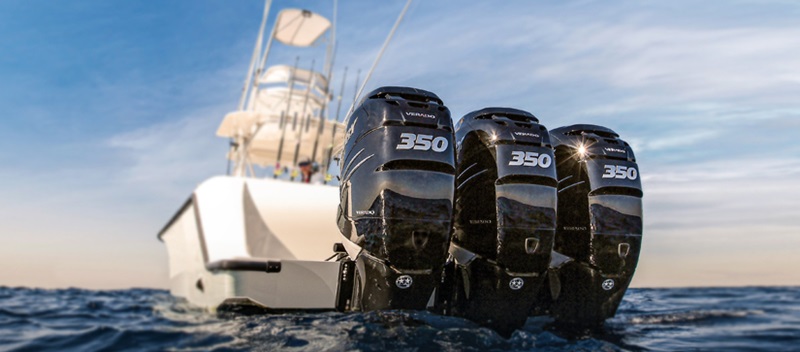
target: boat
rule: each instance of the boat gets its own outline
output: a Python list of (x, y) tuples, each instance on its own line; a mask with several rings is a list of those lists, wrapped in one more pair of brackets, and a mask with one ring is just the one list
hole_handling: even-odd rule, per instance
[[(331, 88), (336, 19), (331, 20), (305, 9), (280, 10), (270, 31), (265, 31), (271, 4), (268, 0), (237, 110), (224, 117), (216, 135), (230, 139), (229, 173), (203, 181), (157, 235), (167, 246), (171, 294), (212, 311), (248, 307), (268, 311), (356, 311), (411, 309), (464, 317), (508, 335), (533, 315), (550, 315), (559, 323), (593, 327), (613, 316), (633, 276), (640, 252), (642, 232), (641, 183), (633, 150), (615, 131), (599, 125), (574, 125), (548, 130), (532, 113), (514, 108), (491, 107), (471, 112), (454, 123), (447, 105), (435, 93), (412, 87), (384, 86), (367, 93), (347, 111), (345, 122), (338, 121), (346, 73), (337, 100)], [(304, 50), (324, 42), (325, 56), (318, 72), (313, 61), (308, 69), (286, 63), (266, 67), (270, 51), (277, 42), (285, 49)], [(407, 2), (373, 64), (371, 73), (411, 2)], [(369, 73), (355, 96), (360, 97)], [(331, 103), (339, 100), (334, 114)]]
[[(334, 220), (338, 203), (336, 186), (290, 181), (301, 177), (297, 161), (320, 160), (329, 156), (335, 140), (340, 140), (344, 130), (341, 123), (326, 117), (325, 112), (331, 100), (330, 80), (332, 67), (332, 52), (335, 41), (334, 23), (320, 15), (303, 9), (284, 9), (278, 14), (273, 29), (264, 35), (271, 4), (267, 1), (259, 34), (238, 108), (224, 117), (215, 134), (231, 141), (229, 174), (216, 176), (202, 182), (157, 236), (166, 244), (169, 258), (170, 293), (212, 311), (227, 307), (249, 305), (273, 309), (316, 310), (332, 309), (338, 283), (339, 263), (327, 260), (340, 236)], [(316, 67), (300, 68), (298, 58), (293, 65), (282, 64), (265, 67), (270, 50), (277, 45), (301, 51), (306, 50), (323, 41), (327, 57)], [(273, 169), (269, 177), (256, 177), (256, 169)], [(291, 174), (282, 172), (288, 168), (280, 163), (292, 165)]]

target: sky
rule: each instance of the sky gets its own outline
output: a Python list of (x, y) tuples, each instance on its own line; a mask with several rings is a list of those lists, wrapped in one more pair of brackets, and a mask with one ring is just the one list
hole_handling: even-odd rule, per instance
[[(800, 96), (800, 4), (793, 1), (515, 1), (467, 3), (452, 1), (415, 1), (366, 89), (387, 85), (411, 86), (436, 92), (451, 110), (454, 119), (486, 106), (508, 106), (533, 112), (548, 129), (580, 122), (611, 127), (633, 146), (639, 163), (644, 191), (644, 245), (633, 285), (640, 287), (779, 285), (800, 285)], [(167, 287), (167, 254), (156, 234), (201, 181), (226, 171), (227, 141), (213, 134), (225, 114), (236, 107), (261, 18), (263, 2), (254, 0), (103, 1), (2, 0), (0, 10), (0, 285), (86, 288)], [(405, 1), (344, 1), (339, 11), (338, 44), (334, 75), (340, 75), (344, 66), (366, 72)], [(275, 7), (304, 7), (329, 16), (332, 6), (324, 1), (275, 1)], [(291, 64), (294, 55), (276, 45), (269, 64)], [(300, 65), (310, 65), (310, 58), (301, 58)]]

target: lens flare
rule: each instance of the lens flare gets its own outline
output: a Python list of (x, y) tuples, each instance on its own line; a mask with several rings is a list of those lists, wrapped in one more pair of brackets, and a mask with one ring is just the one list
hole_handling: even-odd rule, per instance
[(587, 154), (587, 150), (585, 146), (582, 144), (578, 146), (578, 151), (577, 149), (578, 154), (581, 158), (585, 158)]

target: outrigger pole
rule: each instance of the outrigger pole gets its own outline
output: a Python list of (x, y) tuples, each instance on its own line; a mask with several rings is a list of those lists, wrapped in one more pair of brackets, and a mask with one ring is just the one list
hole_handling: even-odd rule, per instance
[(371, 76), (374, 70), (382, 57), (384, 52), (405, 15), (412, 1), (413, 0), (408, 0), (405, 6), (398, 17), (394, 25), (386, 39), (381, 49), (375, 59), (370, 69), (367, 74), (363, 83), (362, 83), (355, 96), (353, 102), (348, 110), (347, 117), (352, 113), (355, 107), (356, 101), (363, 91)]
[[(238, 110), (242, 110), (244, 108), (254, 77), (258, 75), (253, 73), (259, 65), (258, 66), (259, 56), (263, 41), (263, 36), (267, 21), (272, 1), (273, 0), (268, 0), (264, 10), (259, 32), (254, 50), (252, 56), (248, 72), (243, 85), (242, 92), (238, 106)], [(267, 52), (269, 51), (274, 33), (274, 28), (269, 38), (269, 42), (266, 51)], [(265, 52), (264, 58), (266, 56)]]
[(327, 50), (326, 55), (326, 66), (322, 69), (324, 69), (327, 80), (328, 86), (325, 93), (328, 93), (332, 75), (333, 64), (336, 53), (336, 33), (338, 13), (338, 1), (334, 0), (333, 5), (333, 20), (330, 37), (331, 37)]
[[(258, 36), (256, 41), (248, 71), (244, 81), (241, 95), (237, 110), (242, 110), (249, 92), (253, 78), (253, 74), (261, 47), (263, 40), (263, 36), (271, 6), (272, 0), (267, 0), (264, 10)], [(226, 174), (230, 174), (231, 170), (230, 153), (239, 148), (241, 143), (233, 141), (233, 137), (229, 139), (229, 154)]]

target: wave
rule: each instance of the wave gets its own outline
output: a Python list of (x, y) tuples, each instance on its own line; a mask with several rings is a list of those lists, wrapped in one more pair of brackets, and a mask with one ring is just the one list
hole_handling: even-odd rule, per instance
[(633, 324), (671, 324), (691, 322), (730, 318), (744, 318), (753, 315), (760, 315), (764, 314), (764, 310), (745, 310), (741, 311), (715, 310), (700, 311), (695, 311), (683, 312), (660, 314), (635, 316), (630, 318), (629, 322)]
[(104, 291), (74, 289), (56, 290), (0, 287), (0, 351), (134, 350), (139, 351), (183, 350), (224, 351), (283, 350), (305, 351), (378, 350), (432, 351), (537, 350), (551, 351), (588, 350), (622, 351), (627, 350), (750, 350), (793, 351), (800, 343), (800, 288), (629, 289), (617, 315), (598, 330), (576, 332), (563, 330), (546, 317), (533, 317), (509, 338), (504, 338), (493, 331), (461, 318), (441, 316), (422, 311), (388, 311), (344, 314), (335, 312), (299, 314), (245, 315), (237, 313), (210, 314), (162, 290), (139, 289)]

